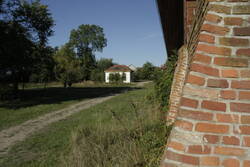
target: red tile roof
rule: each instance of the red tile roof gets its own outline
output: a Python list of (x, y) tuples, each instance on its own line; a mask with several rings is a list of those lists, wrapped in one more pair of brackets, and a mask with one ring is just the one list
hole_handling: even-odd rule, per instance
[(131, 70), (128, 66), (124, 65), (115, 65), (111, 67), (104, 71), (107, 72), (131, 72)]

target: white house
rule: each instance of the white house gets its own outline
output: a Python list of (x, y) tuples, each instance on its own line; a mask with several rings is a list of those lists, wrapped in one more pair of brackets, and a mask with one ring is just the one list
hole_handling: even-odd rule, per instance
[(115, 74), (119, 73), (121, 75), (119, 76), (125, 75), (125, 79), (122, 81), (125, 83), (131, 83), (132, 71), (128, 66), (124, 65), (115, 65), (111, 67), (106, 70), (105, 71), (105, 82), (108, 83), (110, 82), (110, 74)]

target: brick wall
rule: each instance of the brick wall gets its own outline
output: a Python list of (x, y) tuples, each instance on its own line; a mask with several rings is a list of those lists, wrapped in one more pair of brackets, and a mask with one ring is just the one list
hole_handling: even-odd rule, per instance
[(199, 35), (199, 42), (191, 62), (189, 65), (189, 70), (182, 91), (180, 105), (178, 108), (178, 113), (177, 118), (167, 144), (164, 157), (162, 163), (162, 167), (208, 167), (212, 166), (221, 167), (250, 167), (250, 0), (210, 0), (209, 9)]
[(196, 4), (196, 0), (186, 0), (185, 3), (185, 8), (184, 6), (185, 12), (184, 14), (185, 16), (184, 20), (185, 24), (185, 41), (187, 41), (188, 37), (188, 35), (192, 27), (193, 20), (195, 15)]

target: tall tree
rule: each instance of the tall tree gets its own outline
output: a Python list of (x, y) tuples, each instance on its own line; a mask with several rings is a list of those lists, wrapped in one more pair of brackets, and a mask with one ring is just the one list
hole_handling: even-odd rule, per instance
[(76, 57), (75, 53), (71, 47), (67, 44), (66, 44), (60, 48), (55, 54), (54, 59), (56, 63), (55, 70), (56, 75), (57, 79), (63, 83), (65, 88), (67, 86), (71, 87), (71, 85), (75, 82), (79, 82), (82, 77), (81, 69), (80, 64), (80, 60)]
[[(1, 35), (0, 39), (1, 43), (0, 50), (0, 71), (8, 71), (12, 73), (9, 82), (13, 83), (15, 88), (18, 89), (18, 83), (21, 82), (27, 81), (29, 77), (34, 70), (38, 64), (43, 64), (47, 61), (43, 61), (47, 55), (45, 55), (47, 46), (46, 45), (48, 37), (52, 35), (53, 20), (47, 6), (41, 4), (38, 0), (30, 2), (23, 0), (22, 1), (16, 0), (7, 0), (5, 1), (0, 1), (1, 2), (5, 2), (0, 6), (3, 12), (0, 18), (0, 27)], [(41, 71), (40, 69), (35, 71)]]
[(95, 68), (96, 64), (95, 56), (95, 52), (102, 52), (103, 48), (107, 46), (107, 40), (103, 31), (103, 28), (99, 26), (95, 25), (90, 25), (86, 24), (88, 25), (80, 25), (77, 30), (76, 28), (71, 31), (70, 37), (70, 41), (69, 42), (76, 52), (77, 56), (82, 60), (81, 66), (82, 65), (83, 77), (84, 81), (90, 79), (90, 75), (92, 70)]

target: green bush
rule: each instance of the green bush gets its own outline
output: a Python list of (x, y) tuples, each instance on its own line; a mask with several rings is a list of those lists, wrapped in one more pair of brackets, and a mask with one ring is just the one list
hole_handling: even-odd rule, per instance
[(178, 56), (177, 51), (173, 51), (173, 54), (168, 57), (168, 60), (165, 65), (166, 68), (162, 71), (157, 73), (157, 75), (155, 78), (155, 90), (154, 95), (157, 100), (160, 104), (162, 108), (167, 109), (168, 105), (169, 97), (171, 92), (172, 82), (173, 82), (175, 69), (177, 65)]
[(118, 73), (113, 73), (115, 74), (110, 74), (109, 77), (109, 81), (112, 83), (123, 83), (123, 82), (126, 78), (125, 74), (124, 73), (121, 75)]

